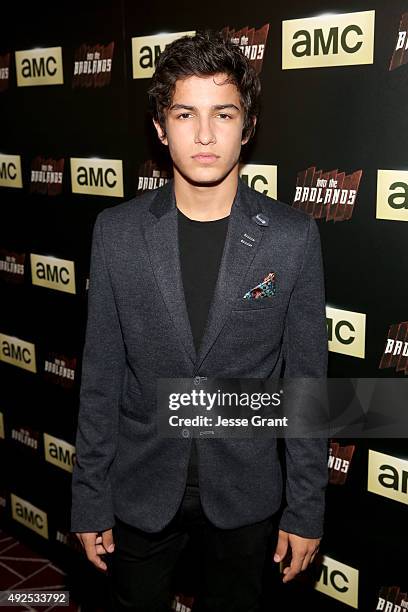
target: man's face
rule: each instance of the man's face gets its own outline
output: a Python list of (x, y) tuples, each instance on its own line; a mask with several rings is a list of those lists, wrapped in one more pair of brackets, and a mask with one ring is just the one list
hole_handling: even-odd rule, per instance
[(207, 77), (192, 76), (176, 82), (173, 99), (166, 113), (166, 137), (162, 139), (162, 131), (158, 123), (154, 121), (155, 127), (162, 142), (168, 146), (175, 169), (189, 181), (200, 184), (205, 184), (221, 181), (238, 163), (242, 144), (246, 143), (248, 139), (242, 139), (242, 131), (244, 119), (244, 112), (237, 87), (229, 83), (223, 84), (228, 75), (218, 74)]

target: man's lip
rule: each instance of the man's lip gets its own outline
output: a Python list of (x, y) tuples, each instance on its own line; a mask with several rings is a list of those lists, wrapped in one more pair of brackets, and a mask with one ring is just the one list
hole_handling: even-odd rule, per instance
[(219, 156), (215, 154), (203, 153), (201, 154), (197, 154), (192, 156), (193, 158), (198, 157), (208, 157), (210, 158), (215, 157), (219, 157)]

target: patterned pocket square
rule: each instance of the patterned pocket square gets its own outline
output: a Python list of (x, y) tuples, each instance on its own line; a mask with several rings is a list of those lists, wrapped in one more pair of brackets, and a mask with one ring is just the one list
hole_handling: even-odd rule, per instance
[(275, 295), (276, 291), (276, 283), (275, 272), (270, 272), (263, 280), (263, 281), (248, 291), (243, 297), (245, 299), (257, 299), (265, 297), (269, 297)]

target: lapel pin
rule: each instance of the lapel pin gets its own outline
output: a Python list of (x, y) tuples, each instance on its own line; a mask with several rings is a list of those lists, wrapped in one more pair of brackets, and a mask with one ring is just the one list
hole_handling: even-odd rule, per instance
[(268, 226), (269, 224), (269, 219), (266, 214), (261, 213), (259, 213), (252, 217), (252, 218), (255, 222), (256, 223), (261, 226)]

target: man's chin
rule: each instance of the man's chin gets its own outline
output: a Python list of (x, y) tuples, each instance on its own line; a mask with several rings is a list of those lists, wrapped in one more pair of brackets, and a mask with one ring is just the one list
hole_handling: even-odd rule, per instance
[(200, 187), (198, 186), (209, 187), (216, 186), (223, 182), (233, 169), (233, 168), (227, 171), (221, 172), (214, 169), (210, 172), (203, 171), (195, 172), (187, 172), (177, 168), (178, 173), (182, 176), (185, 181), (194, 186)]

